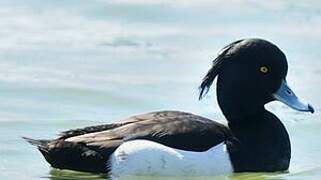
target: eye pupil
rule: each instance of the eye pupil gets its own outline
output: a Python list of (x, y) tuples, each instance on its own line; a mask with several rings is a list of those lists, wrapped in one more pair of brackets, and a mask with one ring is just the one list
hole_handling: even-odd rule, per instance
[(267, 73), (269, 70), (267, 66), (261, 66), (260, 68), (260, 72), (265, 73)]

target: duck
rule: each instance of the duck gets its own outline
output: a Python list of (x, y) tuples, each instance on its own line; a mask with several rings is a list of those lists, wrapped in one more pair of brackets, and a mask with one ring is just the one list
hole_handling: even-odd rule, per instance
[(200, 101), (207, 94), (216, 78), (216, 91), (218, 104), (227, 122), (225, 125), (207, 118), (187, 112), (179, 111), (158, 111), (135, 115), (112, 123), (62, 131), (55, 139), (35, 139), (24, 137), (26, 141), (37, 147), (46, 160), (53, 168), (109, 174), (114, 177), (127, 175), (166, 176), (209, 176), (240, 172), (268, 172), (287, 171), (290, 165), (291, 153), (291, 145), (289, 135), (285, 127), (278, 117), (264, 107), (267, 103), (277, 100), (296, 110), (313, 113), (314, 109), (311, 105), (300, 100), (288, 85), (286, 79), (288, 68), (287, 58), (280, 48), (268, 40), (257, 38), (248, 38), (235, 41), (223, 47), (211, 64), (210, 68), (203, 78), (199, 87), (200, 91), (199, 96)]

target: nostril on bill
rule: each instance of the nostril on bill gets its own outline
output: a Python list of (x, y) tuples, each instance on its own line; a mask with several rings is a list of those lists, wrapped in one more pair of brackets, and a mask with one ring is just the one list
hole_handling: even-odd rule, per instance
[(286, 91), (288, 95), (292, 95), (292, 91), (288, 89), (287, 91), (286, 89)]

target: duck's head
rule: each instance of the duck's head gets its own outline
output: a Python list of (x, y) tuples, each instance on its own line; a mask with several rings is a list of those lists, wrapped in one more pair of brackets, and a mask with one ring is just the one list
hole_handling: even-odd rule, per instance
[(213, 61), (213, 65), (204, 78), (200, 88), (200, 99), (207, 93), (216, 76), (218, 76), (217, 85), (217, 94), (218, 102), (225, 116), (229, 119), (252, 116), (261, 111), (266, 103), (274, 100), (278, 100), (297, 110), (302, 111), (314, 112), (312, 106), (299, 100), (295, 94), (286, 83), (286, 77), (288, 68), (286, 56), (284, 54), (277, 46), (263, 39), (244, 39), (232, 43), (222, 49), (215, 60)]

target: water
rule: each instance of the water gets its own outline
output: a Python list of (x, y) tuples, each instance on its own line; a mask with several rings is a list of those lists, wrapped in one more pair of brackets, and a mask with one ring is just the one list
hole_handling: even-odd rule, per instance
[[(216, 103), (215, 91), (211, 91), (208, 97), (200, 103), (197, 99), (197, 88), (202, 77), (219, 49), (229, 42), (245, 37), (262, 37), (278, 44), (287, 55), (289, 64), (288, 82), (297, 94), (314, 105), (316, 111), (314, 115), (294, 111), (276, 101), (267, 106), (284, 122), (290, 135), (293, 151), (291, 165), (288, 173), (244, 173), (214, 178), (223, 179), (319, 179), (321, 175), (321, 123), (320, 119), (321, 95), (321, 66), (319, 62), (321, 42), (321, 3), (317, 1), (294, 2), (286, 1), (255, 2), (251, 1), (176, 1), (152, 1), (136, 0), (106, 1), (102, 0), (84, 1), (42, 1), (38, 0), (10, 1), (0, 0), (0, 7), (0, 144), (0, 179), (106, 179), (100, 175), (51, 169), (37, 150), (22, 140), (22, 136), (37, 138), (52, 138), (60, 131), (84, 126), (112, 122), (118, 119), (143, 112), (168, 109), (189, 111), (225, 123)], [(189, 179), (207, 179), (205, 176)]]

